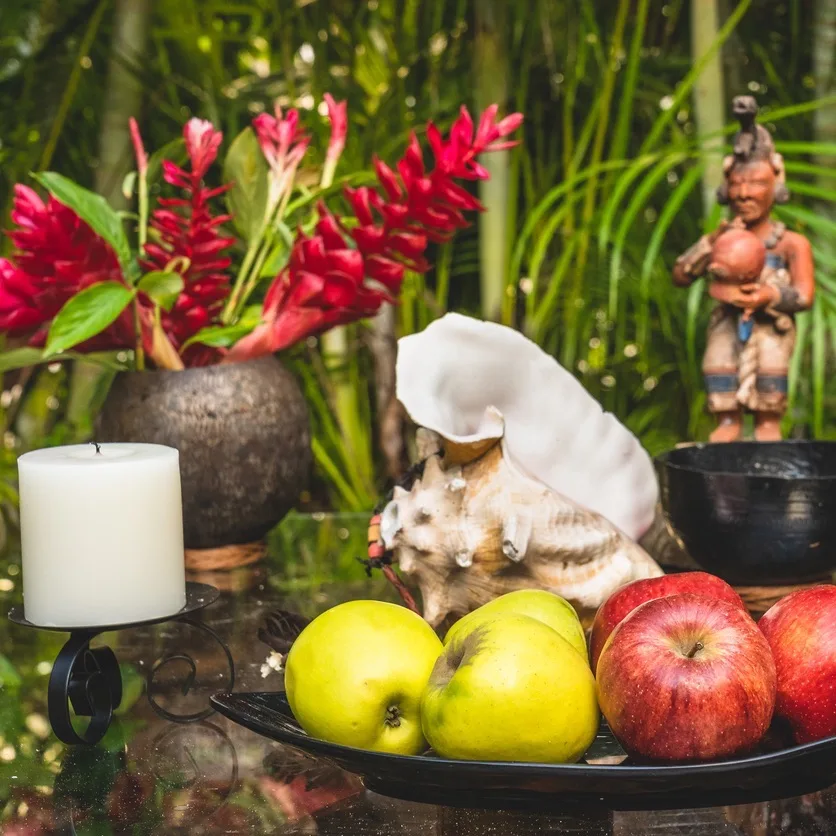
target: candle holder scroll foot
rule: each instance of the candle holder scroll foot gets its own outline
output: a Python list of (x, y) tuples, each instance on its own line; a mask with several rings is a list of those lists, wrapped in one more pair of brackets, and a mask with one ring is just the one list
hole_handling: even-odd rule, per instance
[[(189, 723), (203, 721), (215, 712), (211, 706), (199, 712), (180, 714), (173, 713), (159, 704), (156, 699), (154, 693), (156, 689), (155, 678), (159, 671), (165, 666), (178, 661), (187, 663), (189, 672), (181, 688), (181, 693), (184, 697), (189, 693), (197, 675), (197, 664), (194, 658), (186, 653), (177, 653), (165, 657), (156, 662), (149, 673), (147, 693), (149, 702), (154, 711), (164, 719), (179, 723)], [(213, 639), (221, 648), (225, 656), (229, 669), (229, 674), (226, 690), (232, 691), (235, 681), (235, 673), (234, 662), (229, 648), (218, 634), (208, 626), (192, 618), (185, 617), (177, 620), (204, 633)]]
[[(51, 725), (57, 737), (65, 743), (83, 743), (94, 744), (100, 741), (110, 725), (114, 710), (119, 706), (122, 696), (122, 683), (120, 669), (115, 655), (109, 647), (90, 648), (90, 643), (99, 633), (95, 631), (74, 631), (61, 650), (53, 665), (48, 688), (48, 713)], [(82, 734), (77, 733), (71, 722), (70, 705), (77, 716), (90, 717), (90, 722)]]
[[(174, 614), (136, 622), (109, 625), (61, 627), (34, 624), (26, 619), (21, 608), (12, 608), (8, 618), (18, 625), (52, 631), (70, 633), (70, 637), (60, 651), (53, 665), (48, 688), (48, 715), (53, 731), (62, 742), (69, 744), (97, 744), (104, 736), (122, 699), (122, 680), (116, 654), (107, 646), (90, 647), (91, 642), (98, 636), (104, 633), (173, 621), (185, 623), (211, 636), (222, 648), (229, 666), (228, 691), (234, 686), (235, 676), (234, 662), (228, 647), (215, 631), (190, 616), (213, 603), (219, 596), (218, 589), (206, 584), (186, 582), (186, 605)], [(189, 665), (190, 672), (181, 690), (184, 696), (189, 693), (196, 677), (197, 665), (192, 657), (182, 652), (160, 659), (149, 672), (146, 693), (152, 708), (162, 717), (173, 722), (186, 723), (204, 720), (215, 711), (211, 708), (199, 712), (178, 715), (160, 706), (154, 696), (154, 677), (165, 664), (181, 659)], [(70, 707), (77, 716), (91, 718), (84, 732), (77, 732), (72, 723)]]

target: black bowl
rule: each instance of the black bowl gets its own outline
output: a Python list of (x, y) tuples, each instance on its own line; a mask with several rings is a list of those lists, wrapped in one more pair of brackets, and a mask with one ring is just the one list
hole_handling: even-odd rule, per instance
[(663, 508), (670, 525), (682, 540), (692, 558), (706, 570), (733, 583), (753, 585), (814, 580), (826, 577), (836, 566), (836, 442), (781, 441), (772, 443), (748, 442), (691, 445), (669, 451), (656, 459)]

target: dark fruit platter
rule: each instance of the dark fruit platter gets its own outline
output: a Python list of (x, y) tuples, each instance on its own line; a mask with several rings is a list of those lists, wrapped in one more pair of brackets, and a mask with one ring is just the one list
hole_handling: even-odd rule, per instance
[(714, 807), (792, 797), (819, 791), (836, 783), (836, 736), (801, 746), (786, 746), (784, 736), (771, 732), (758, 751), (748, 756), (712, 763), (664, 766), (632, 764), (604, 723), (597, 737), (579, 764), (516, 763), (450, 760), (429, 755), (413, 756), (391, 755), (328, 743), (308, 736), (297, 723), (282, 692), (254, 693), (220, 693), (210, 698), (215, 709), (225, 717), (261, 735), (334, 762), (339, 767), (361, 777), (367, 790), (401, 799), (460, 807), (548, 810), (599, 809), (626, 810)]

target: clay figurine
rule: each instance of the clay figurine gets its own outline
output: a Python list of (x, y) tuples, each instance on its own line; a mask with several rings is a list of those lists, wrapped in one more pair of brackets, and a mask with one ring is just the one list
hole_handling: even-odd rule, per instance
[[(686, 287), (705, 274), (712, 277), (708, 292), (717, 302), (709, 323), (703, 368), (709, 411), (717, 417), (717, 427), (711, 435), (712, 442), (731, 442), (741, 438), (744, 409), (755, 413), (755, 439), (763, 441), (781, 440), (780, 422), (787, 405), (787, 377), (796, 337), (794, 314), (812, 307), (815, 286), (812, 250), (808, 240), (771, 218), (772, 206), (789, 200), (782, 157), (776, 151), (768, 130), (754, 123), (758, 107), (751, 96), (735, 98), (734, 111), (742, 126), (734, 140), (734, 152), (724, 159), (725, 182), (718, 190), (718, 202), (730, 205), (732, 218), (701, 239), (675, 261), (673, 280), (676, 285)], [(757, 237), (765, 249), (765, 259), (758, 276), (753, 278), (752, 267), (761, 261), (758, 246), (740, 234), (745, 231)]]

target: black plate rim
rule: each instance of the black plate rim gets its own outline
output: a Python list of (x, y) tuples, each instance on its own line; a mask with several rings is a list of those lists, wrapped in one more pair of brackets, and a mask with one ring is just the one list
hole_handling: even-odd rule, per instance
[(154, 625), (193, 614), (209, 606), (218, 599), (220, 592), (217, 588), (209, 584), (186, 581), (186, 604), (178, 611), (171, 614), (140, 621), (106, 625), (55, 626), (36, 624), (27, 620), (24, 616), (24, 611), (23, 607), (14, 606), (8, 613), (8, 619), (16, 625), (45, 631), (70, 633), (74, 632), (103, 633), (144, 626)]
[(820, 751), (836, 750), (836, 736), (758, 755), (708, 763), (663, 765), (557, 764), (530, 762), (474, 761), (447, 759), (438, 757), (395, 755), (331, 743), (301, 733), (250, 720), (244, 722), (234, 706), (234, 700), (266, 696), (275, 697), (283, 692), (219, 692), (209, 697), (213, 707), (223, 716), (258, 733), (302, 749), (345, 761), (355, 761), (361, 757), (378, 765), (417, 765), (440, 769), (456, 768), (460, 773), (506, 772), (525, 777), (548, 774), (563, 775), (580, 778), (592, 776), (627, 778), (661, 778), (669, 775), (671, 779), (710, 774), (735, 773), (743, 769), (766, 768), (779, 762), (784, 764), (813, 755)]
[[(710, 442), (694, 442), (667, 450), (654, 456), (654, 462), (662, 466), (666, 469), (707, 477), (738, 477), (757, 482), (763, 480), (798, 483), (827, 483), (836, 480), (836, 474), (817, 476), (798, 476), (758, 473), (743, 473), (735, 471), (708, 469), (671, 462), (671, 456), (681, 449), (689, 449), (694, 448), (703, 449), (714, 445)], [(786, 440), (769, 442), (750, 440), (739, 440), (731, 444), (767, 447), (798, 447), (814, 445), (823, 446), (831, 446), (836, 445), (836, 441), (826, 440), (784, 439)]]

